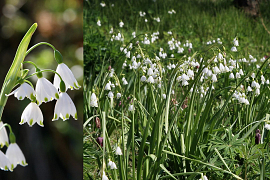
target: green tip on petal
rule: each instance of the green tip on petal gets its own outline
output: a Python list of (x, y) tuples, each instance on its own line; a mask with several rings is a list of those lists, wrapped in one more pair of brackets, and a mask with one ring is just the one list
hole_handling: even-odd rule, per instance
[(47, 96), (46, 98), (45, 96), (44, 101), (47, 102), (48, 100)]
[(20, 96), (19, 98), (21, 101), (22, 97), (22, 96)]
[(69, 117), (69, 113), (68, 115), (67, 113), (65, 117), (68, 119)]
[(32, 94), (34, 93), (31, 93), (30, 98), (32, 101), (36, 101), (36, 99), (34, 95)]
[(5, 144), (8, 148), (9, 144), (8, 141), (7, 143), (6, 141)]
[(3, 148), (4, 144), (1, 143), (1, 148)]
[(59, 94), (57, 93), (55, 93), (55, 96), (58, 100), (59, 98)]
[(8, 167), (6, 165), (4, 169), (7, 170), (8, 170)]
[(41, 122), (40, 120), (39, 125), (43, 127), (44, 125), (42, 120)]
[(13, 171), (14, 167), (13, 163), (12, 165), (11, 163), (11, 171)]
[(54, 116), (54, 120), (57, 120), (58, 119), (58, 115), (56, 113)]
[(19, 124), (23, 124), (24, 123), (24, 119), (23, 118)]
[(32, 118), (29, 122), (30, 126), (34, 125), (33, 124), (33, 120)]
[(75, 118), (77, 121), (77, 111), (75, 114)]

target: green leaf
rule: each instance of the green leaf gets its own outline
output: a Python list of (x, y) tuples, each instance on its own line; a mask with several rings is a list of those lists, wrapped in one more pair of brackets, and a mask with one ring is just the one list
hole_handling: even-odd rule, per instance
[(9, 94), (16, 84), (17, 78), (19, 75), (20, 77), (20, 71), (21, 63), (24, 61), (26, 52), (32, 36), (35, 31), (37, 27), (37, 23), (34, 23), (27, 32), (24, 37), (20, 43), (16, 53), (15, 57), (11, 66), (7, 74), (2, 87), (0, 95), (0, 117), (2, 116), (3, 110), (6, 103), (8, 96), (7, 98), (6, 94)]

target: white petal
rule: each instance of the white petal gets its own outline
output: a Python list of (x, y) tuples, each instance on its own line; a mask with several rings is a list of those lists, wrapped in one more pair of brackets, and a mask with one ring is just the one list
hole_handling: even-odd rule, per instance
[(9, 160), (6, 156), (1, 150), (0, 153), (0, 169), (7, 171), (7, 170), (11, 170), (12, 172), (11, 165), (11, 164)]
[[(62, 63), (60, 64), (59, 64), (56, 70), (57, 73), (59, 73), (64, 82), (66, 86), (66, 91), (69, 87), (71, 89), (76, 88), (74, 89), (79, 89), (80, 87), (80, 86), (74, 76), (72, 72), (68, 67), (66, 64)], [(60, 81), (60, 79), (57, 74), (56, 76), (55, 74), (54, 85), (57, 89), (59, 89)]]
[[(0, 131), (0, 141), (1, 149), (4, 145), (8, 145), (9, 143), (9, 141), (6, 129), (4, 126)], [(0, 123), (0, 129), (3, 125), (3, 123), (1, 120)]]
[(6, 156), (9, 160), (11, 164), (11, 169), (14, 169), (17, 165), (18, 164), (23, 165), (21, 166), (26, 166), (27, 164), (24, 156), (21, 150), (17, 144), (15, 143), (11, 143), (7, 149), (6, 154)]
[(43, 77), (41, 78), (39, 78), (36, 85), (36, 93), (38, 104), (42, 104), (40, 103), (45, 102), (52, 101), (53, 99), (57, 99), (58, 95), (58, 91), (57, 90), (52, 84), (52, 83)]

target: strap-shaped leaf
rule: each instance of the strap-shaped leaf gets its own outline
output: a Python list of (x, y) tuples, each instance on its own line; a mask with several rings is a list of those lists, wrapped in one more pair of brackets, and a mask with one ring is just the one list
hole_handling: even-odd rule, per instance
[(35, 31), (37, 27), (37, 23), (34, 23), (27, 32), (20, 43), (17, 50), (15, 57), (11, 66), (6, 76), (1, 90), (0, 97), (0, 118), (1, 118), (3, 111), (5, 105), (7, 100), (7, 96), (5, 96), (5, 94), (9, 94), (15, 85), (17, 80), (18, 75), (19, 76), (21, 64), (24, 60), (26, 52), (32, 36)]

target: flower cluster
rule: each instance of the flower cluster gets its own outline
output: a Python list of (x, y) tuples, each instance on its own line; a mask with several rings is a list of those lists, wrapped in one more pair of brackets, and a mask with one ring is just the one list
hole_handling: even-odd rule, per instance
[[(57, 100), (55, 107), (55, 111), (54, 113), (53, 120), (57, 120), (61, 118), (64, 120), (68, 119), (71, 114), (77, 120), (77, 114), (75, 106), (71, 99), (66, 92), (68, 88), (69, 89), (79, 89), (80, 87), (74, 76), (69, 68), (63, 63), (59, 63), (55, 73), (57, 73), (54, 78), (54, 85), (52, 83), (42, 76), (42, 72), (38, 70), (37, 75), (38, 78), (35, 89), (30, 85), (27, 82), (23, 81), (19, 87), (6, 96), (14, 95), (18, 100), (22, 100), (26, 97), (30, 99), (31, 101), (25, 109), (22, 114), (20, 124), (28, 123), (30, 127), (36, 123), (43, 127), (43, 116), (39, 106), (44, 102), (45, 103), (53, 100)], [(63, 87), (61, 89), (61, 82)]]

